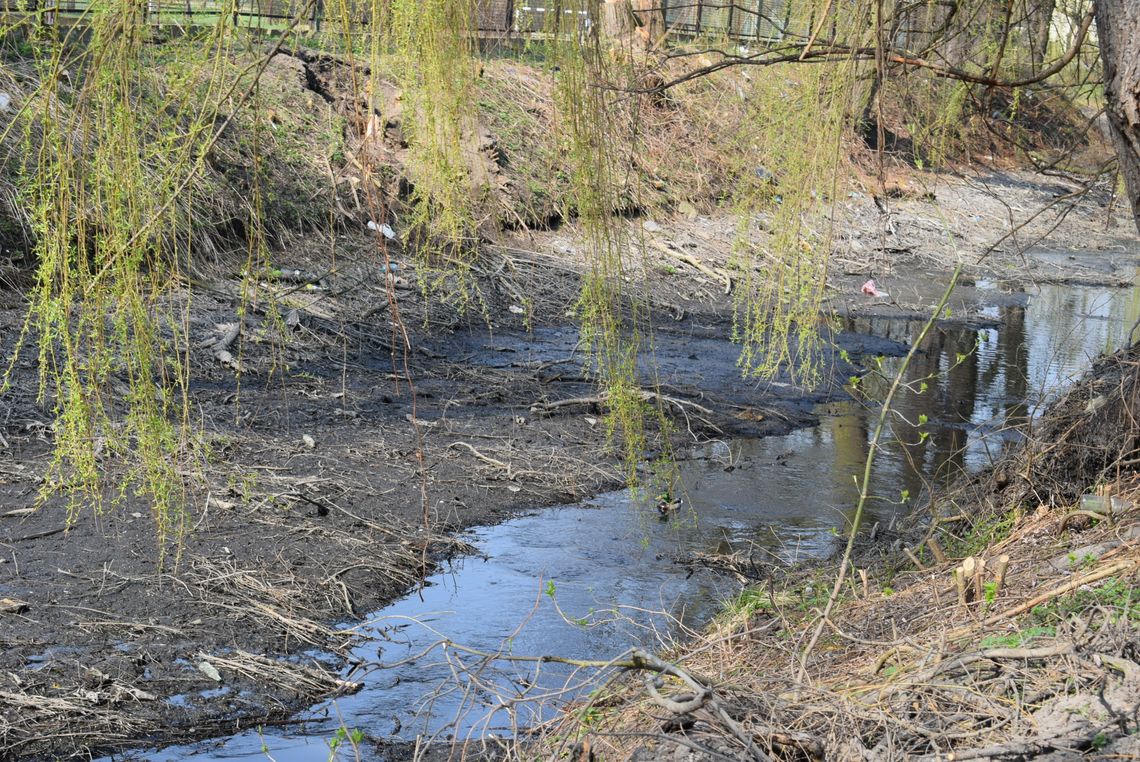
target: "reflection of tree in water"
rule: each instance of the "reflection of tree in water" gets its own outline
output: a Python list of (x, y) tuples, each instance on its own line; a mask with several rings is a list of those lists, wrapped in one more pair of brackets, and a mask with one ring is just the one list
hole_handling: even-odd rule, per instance
[[(1001, 308), (1001, 328), (997, 333), (995, 355), (982, 376), (982, 382), (991, 400), (1001, 400), (1004, 407), (999, 416), (1007, 426), (1020, 426), (1028, 421), (1029, 403), (1029, 349), (1026, 339), (1026, 312), (1023, 306)], [(1000, 395), (994, 387), (998, 377), (1003, 381)]]
[[(897, 404), (904, 420), (894, 419), (894, 434), (914, 466), (904, 477), (911, 494), (917, 494), (926, 486), (923, 472), (927, 473), (935, 486), (945, 483), (962, 472), (964, 461), (964, 450), (968, 434), (965, 424), (972, 420), (976, 405), (977, 357), (973, 351), (976, 333), (962, 329), (942, 327), (930, 332), (920, 353), (912, 361), (912, 380), (926, 379), (927, 391), (920, 393), (915, 391), (902, 395)], [(920, 415), (927, 415), (929, 424), (917, 426)], [(928, 435), (924, 440), (920, 434), (924, 432)]]
[[(907, 372), (911, 388), (896, 397), (891, 424), (891, 438), (875, 468), (876, 496), (897, 501), (896, 489), (906, 490), (913, 498), (940, 489), (960, 475), (989, 463), (1020, 438), (1017, 429), (1031, 420), (1036, 405), (1074, 373), (1088, 366), (1089, 358), (1124, 341), (1140, 310), (1140, 288), (1117, 292), (1092, 287), (1042, 285), (1027, 306), (1003, 305), (992, 314), (998, 326), (983, 328), (942, 324), (929, 333)], [(886, 357), (879, 373), (867, 374), (858, 385), (864, 408), (839, 406), (820, 427), (834, 444), (834, 476), (826, 483), (844, 506), (855, 490), (851, 475), (861, 473), (868, 446), (868, 410), (884, 398), (900, 360)], [(848, 317), (843, 328), (848, 331), (908, 344), (921, 329), (921, 322), (886, 318)], [(874, 505), (881, 519), (890, 505), (880, 500)], [(925, 378), (927, 390), (919, 394), (918, 386)]]
[(868, 446), (868, 422), (866, 412), (854, 404), (839, 408), (845, 412), (829, 416), (821, 421), (821, 430), (826, 428), (831, 438), (835, 461), (833, 468), (826, 469), (829, 473), (834, 496), (846, 498), (839, 503), (846, 520), (850, 520), (858, 497), (858, 488), (851, 476), (862, 472)]
[[(913, 358), (908, 375), (915, 389), (897, 397), (895, 407), (898, 414), (892, 418), (893, 443), (889, 445), (903, 457), (889, 468), (897, 469), (897, 482), (913, 496), (944, 485), (966, 471), (971, 432), (983, 425), (986, 429), (999, 429), (1024, 423), (1028, 417), (1029, 351), (1026, 345), (1026, 316), (1024, 308), (1015, 306), (1000, 309), (1000, 330), (981, 332), (972, 328), (944, 325), (929, 333), (920, 352)], [(866, 454), (866, 414), (855, 412), (836, 419), (832, 432), (836, 447), (837, 473), (848, 477)], [(871, 320), (848, 320), (847, 328), (903, 342), (911, 341), (921, 326), (913, 321)], [(896, 363), (888, 361), (883, 363), (883, 378), (868, 377), (862, 386), (867, 399), (873, 401), (883, 398)], [(918, 392), (920, 381), (926, 380), (926, 392)], [(985, 336), (990, 343), (979, 345), (979, 336)], [(924, 414), (929, 422), (923, 426), (918, 423)]]

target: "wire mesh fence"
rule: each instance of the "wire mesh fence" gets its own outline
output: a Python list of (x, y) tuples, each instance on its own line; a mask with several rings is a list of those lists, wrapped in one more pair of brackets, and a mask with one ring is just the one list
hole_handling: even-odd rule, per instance
[(696, 35), (719, 34), (744, 39), (776, 40), (784, 38), (790, 31), (791, 22), (790, 7), (785, 0), (662, 0), (659, 12), (663, 12), (667, 29), (673, 33)]
[[(633, 12), (646, 24), (648, 15), (656, 14), (663, 19), (668, 34), (684, 37), (711, 35), (763, 41), (782, 40), (792, 32), (793, 22), (789, 0), (660, 0), (655, 7), (638, 6)], [(235, 24), (263, 28), (290, 22), (303, 12), (308, 25), (319, 29), (327, 18), (342, 23), (345, 17), (343, 3), (338, 1), (334, 10), (326, 0), (240, 0), (235, 3), (224, 3), (217, 0), (142, 0), (140, 9), (152, 23), (190, 26), (214, 24), (222, 14), (230, 15)], [(585, 6), (560, 0), (477, 0), (475, 8), (478, 32), (514, 35), (538, 34), (553, 27), (553, 14), (577, 15), (580, 27), (588, 28), (601, 16), (600, 7), (604, 0), (594, 0)], [(0, 0), (0, 12), (9, 17), (22, 17), (42, 24), (81, 23), (84, 17), (112, 4), (98, 0)], [(349, 3), (349, 20), (367, 26), (372, 21), (371, 0)]]

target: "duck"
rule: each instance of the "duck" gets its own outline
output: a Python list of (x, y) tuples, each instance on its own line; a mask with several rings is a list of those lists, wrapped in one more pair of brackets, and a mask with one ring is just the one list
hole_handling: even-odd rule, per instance
[(667, 491), (658, 496), (658, 500), (656, 504), (656, 508), (661, 517), (665, 518), (674, 513), (680, 508), (683, 502), (681, 498), (673, 498), (670, 493)]

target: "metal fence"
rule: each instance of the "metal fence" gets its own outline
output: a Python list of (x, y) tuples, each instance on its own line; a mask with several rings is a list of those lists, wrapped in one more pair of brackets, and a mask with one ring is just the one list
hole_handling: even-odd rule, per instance
[(785, 0), (660, 0), (667, 28), (672, 34), (693, 35), (722, 35), (741, 39), (780, 40), (788, 33), (790, 21), (790, 8)]
[[(662, 14), (668, 33), (681, 36), (721, 35), (741, 39), (778, 40), (787, 35), (790, 22), (790, 8), (787, 0), (658, 0), (658, 4), (651, 8), (634, 11), (637, 15)], [(539, 32), (550, 28), (550, 13), (576, 13), (582, 17), (579, 21), (581, 25), (588, 25), (590, 21), (587, 11), (569, 11), (561, 0), (486, 0), (482, 5), (495, 5), (494, 13), (487, 14), (487, 21), (503, 25), (494, 27), (519, 33)], [(485, 20), (481, 12), (480, 21)]]
[[(789, 0), (660, 0), (656, 8), (637, 10), (639, 14), (661, 13), (670, 34), (678, 36), (721, 35), (741, 39), (778, 40), (787, 35), (789, 23)], [(223, 13), (231, 14), (235, 23), (253, 27), (266, 27), (286, 23), (308, 7), (308, 25), (319, 29), (326, 19), (342, 19), (342, 7), (338, 2), (336, 12), (326, 7), (330, 0), (318, 0), (311, 4), (305, 0), (244, 0), (224, 5), (217, 0), (145, 0), (139, 7), (154, 24), (210, 25)], [(552, 14), (574, 15), (579, 29), (593, 24), (591, 11), (569, 8), (564, 0), (476, 0), (477, 25), (480, 32), (504, 35), (525, 35), (539, 33), (554, 27)], [(30, 16), (43, 23), (74, 22), (99, 5), (92, 0), (0, 0), (0, 13)], [(355, 3), (350, 0), (349, 18), (366, 25), (371, 20), (371, 1), (365, 0)], [(595, 0), (589, 7), (597, 12), (601, 0)], [(564, 18), (560, 28), (568, 28)]]

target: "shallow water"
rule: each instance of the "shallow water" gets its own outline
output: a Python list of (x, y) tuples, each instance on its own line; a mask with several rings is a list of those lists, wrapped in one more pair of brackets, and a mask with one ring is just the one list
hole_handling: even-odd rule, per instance
[[(680, 463), (683, 510), (662, 522), (648, 500), (635, 501), (625, 492), (608, 493), (579, 506), (544, 509), (468, 535), (485, 557), (464, 558), (430, 579), (421, 596), (413, 594), (377, 613), (362, 629), (378, 637), (356, 653), (372, 665), (405, 661), (444, 639), (483, 651), (609, 660), (633, 645), (653, 646), (705, 621), (738, 590), (736, 582), (689, 562), (703, 552), (750, 549), (758, 567), (773, 562), (827, 557), (838, 548), (857, 493), (853, 475), (861, 472), (877, 410), (858, 401), (820, 404), (820, 424), (781, 436), (713, 442), (702, 446)], [(1047, 285), (1025, 298), (1003, 295), (983, 312), (987, 327), (942, 326), (932, 333), (907, 374), (916, 390), (898, 400), (895, 439), (876, 462), (870, 520), (885, 525), (907, 511), (920, 495), (958, 473), (984, 467), (1016, 436), (1008, 427), (1033, 417), (1050, 394), (1088, 367), (1093, 356), (1122, 344), (1140, 312), (1140, 291)], [(547, 717), (559, 701), (521, 702), (514, 718), (500, 707), (502, 695), (521, 699), (589, 679), (566, 666), (525, 662), (463, 672), (479, 663), (479, 656), (439, 648), (391, 668), (371, 668), (360, 693), (309, 710), (290, 731), (249, 732), (222, 740), (123, 757), (156, 760), (267, 759), (264, 749), (278, 762), (328, 760), (328, 740), (342, 724), (381, 737), (511, 732), (511, 721), (526, 725)], [(904, 320), (849, 320), (846, 329), (908, 343), (921, 325)], [(869, 378), (860, 383), (874, 399), (884, 386)], [(884, 372), (892, 373), (900, 359), (885, 358)]]

